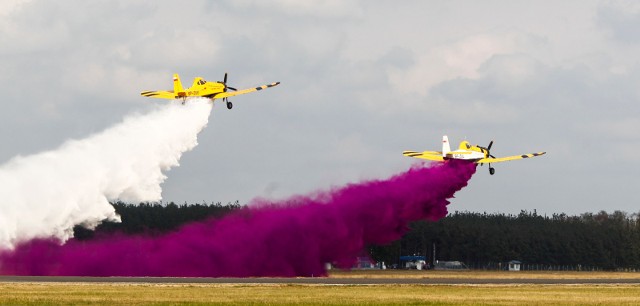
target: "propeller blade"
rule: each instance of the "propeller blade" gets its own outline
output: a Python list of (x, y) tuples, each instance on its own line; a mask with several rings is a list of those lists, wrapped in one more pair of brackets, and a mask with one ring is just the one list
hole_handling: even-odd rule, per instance
[(229, 90), (237, 91), (237, 89), (233, 87), (228, 86), (225, 88), (231, 89)]
[(225, 71), (224, 80), (223, 78), (223, 83), (226, 84), (227, 80), (227, 74)]
[(490, 150), (492, 146), (494, 141), (492, 140), (491, 140), (487, 148), (487, 150)]

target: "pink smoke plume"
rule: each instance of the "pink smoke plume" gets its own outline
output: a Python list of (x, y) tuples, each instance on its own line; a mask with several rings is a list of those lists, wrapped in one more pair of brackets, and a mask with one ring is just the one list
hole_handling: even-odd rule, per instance
[(422, 219), (437, 220), (447, 215), (448, 199), (465, 186), (475, 171), (475, 164), (453, 161), (432, 166), (416, 166), (407, 171), (384, 180), (367, 181), (305, 196), (295, 196), (283, 201), (255, 200), (252, 206), (225, 217), (187, 225), (175, 232), (155, 237), (140, 235), (131, 236), (117, 235), (91, 241), (70, 240), (62, 246), (55, 240), (35, 240), (19, 245), (12, 251), (0, 254), (0, 274), (7, 275), (130, 276), (228, 277), (305, 276), (326, 276), (325, 264), (330, 262), (348, 268), (366, 246), (385, 244), (400, 238), (407, 231), (409, 222)]

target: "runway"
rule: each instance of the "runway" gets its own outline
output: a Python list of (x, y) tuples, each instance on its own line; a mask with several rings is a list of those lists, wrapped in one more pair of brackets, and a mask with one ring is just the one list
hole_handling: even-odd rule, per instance
[(119, 283), (182, 284), (298, 284), (321, 285), (410, 285), (422, 284), (427, 285), (502, 285), (525, 284), (556, 285), (579, 284), (640, 284), (640, 278), (620, 279), (604, 279), (600, 278), (588, 279), (578, 279), (504, 278), (470, 278), (466, 279), (462, 278), (338, 278), (328, 277), (306, 278), (197, 278), (187, 277), (183, 278), (171, 277), (85, 277), (63, 276), (59, 277), (49, 276), (0, 276), (0, 283), (18, 283), (22, 282), (37, 283)]

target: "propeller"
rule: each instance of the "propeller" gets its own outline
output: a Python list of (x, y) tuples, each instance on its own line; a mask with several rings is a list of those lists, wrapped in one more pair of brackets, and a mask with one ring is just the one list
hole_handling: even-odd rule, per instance
[(486, 152), (488, 157), (494, 158), (496, 157), (491, 154), (490, 155), (490, 150), (492, 146), (494, 141), (492, 139), (487, 147), (477, 146), (487, 151)]
[[(488, 157), (494, 158), (496, 157), (489, 153), (494, 141), (492, 139), (487, 147), (485, 147), (477, 146), (480, 148), (484, 151), (485, 151)], [(489, 171), (491, 175), (494, 175), (495, 171), (495, 170), (492, 166), (491, 168), (491, 163), (488, 163), (489, 167)]]
[[(224, 85), (224, 87), (223, 91), (227, 93), (227, 89), (234, 90), (232, 91), (237, 91), (237, 89), (233, 87), (227, 86), (227, 84), (228, 74), (225, 72), (222, 84)], [(232, 109), (233, 105), (228, 99), (227, 97), (226, 97), (222, 99), (225, 104), (226, 102), (226, 105), (228, 109)]]
[[(227, 89), (230, 89), (234, 91), (238, 91), (238, 90), (230, 86), (227, 86), (227, 74), (225, 71), (224, 76), (224, 80), (223, 78), (222, 82), (218, 81), (218, 83), (221, 83), (225, 86), (224, 87), (223, 92), (227, 92)], [(221, 101), (227, 104), (227, 108), (230, 109), (233, 107), (233, 103), (230, 102), (228, 97), (224, 97)]]
[(227, 90), (228, 89), (235, 91), (237, 91), (237, 89), (233, 87), (227, 86), (227, 81), (228, 75), (226, 72), (224, 76), (223, 82), (222, 82), (225, 87), (224, 90), (225, 93)]
[(491, 140), (487, 148), (487, 152), (488, 156), (493, 157), (491, 158), (495, 158), (496, 157), (490, 154), (490, 150), (492, 146), (494, 141), (492, 140)]

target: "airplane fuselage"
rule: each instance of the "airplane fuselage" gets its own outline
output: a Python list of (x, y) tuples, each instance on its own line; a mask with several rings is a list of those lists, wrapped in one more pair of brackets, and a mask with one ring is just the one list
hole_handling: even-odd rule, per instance
[(225, 85), (220, 82), (208, 82), (200, 78), (196, 78), (194, 81), (192, 86), (182, 92), (177, 92), (176, 98), (185, 97), (203, 97), (214, 98), (216, 94), (220, 93), (225, 92)]
[(474, 146), (470, 145), (468, 141), (462, 141), (460, 144), (458, 149), (453, 151), (449, 151), (445, 148), (443, 151), (443, 159), (456, 159), (474, 161), (482, 159), (487, 157), (487, 153), (483, 149), (478, 147), (479, 146)]
[(479, 160), (485, 158), (485, 154), (483, 153), (471, 151), (463, 150), (456, 150), (451, 152), (450, 152), (444, 156), (444, 159), (453, 159), (468, 160), (472, 161)]

